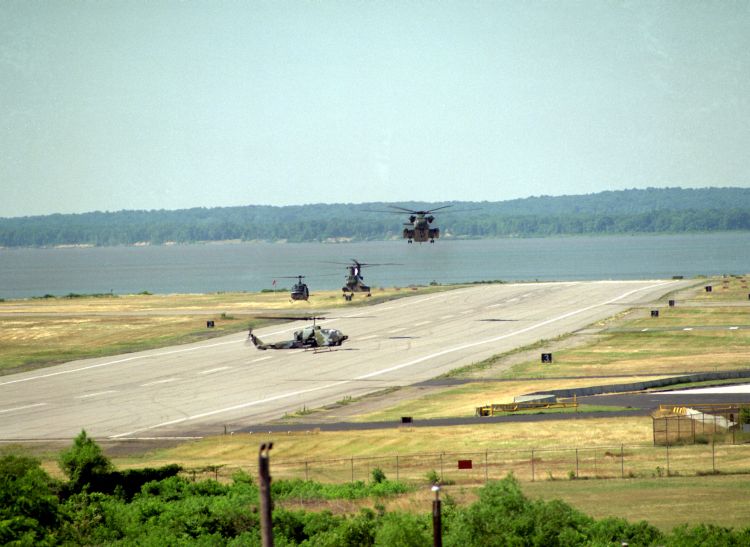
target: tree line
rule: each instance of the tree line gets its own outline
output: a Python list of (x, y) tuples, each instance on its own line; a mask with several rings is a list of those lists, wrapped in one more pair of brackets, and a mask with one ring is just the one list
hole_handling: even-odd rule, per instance
[[(255, 205), (238, 207), (196, 208), (172, 211), (165, 210), (102, 212), (51, 215), (0, 219), (0, 247), (38, 247), (68, 245), (87, 245), (102, 246), (131, 245), (143, 242), (154, 244), (234, 240), (304, 242), (338, 240), (381, 240), (400, 237), (408, 214), (389, 213), (389, 203), (375, 202), (359, 204), (317, 204), (281, 207)], [(650, 189), (628, 190), (576, 196), (544, 196), (499, 202), (448, 202), (452, 207), (438, 213), (435, 225), (440, 227), (443, 237), (471, 238), (488, 237), (534, 237), (554, 235), (664, 233), (677, 233), (750, 230), (750, 189), (729, 188), (682, 189), (678, 188)], [(442, 206), (447, 203), (407, 202), (398, 206), (416, 210), (427, 210)]]
[[(25, 546), (84, 545), (209, 545), (260, 546), (259, 488), (249, 473), (236, 472), (230, 485), (211, 480), (191, 481), (175, 466), (118, 472), (97, 444), (83, 431), (69, 448), (61, 453), (58, 461), (68, 480), (59, 481), (50, 477), (36, 459), (24, 453), (8, 451), (0, 454), (0, 544)], [(466, 547), (505, 546), (650, 545), (673, 546), (737, 546), (750, 544), (750, 528), (738, 530), (712, 525), (681, 526), (666, 534), (644, 521), (632, 523), (620, 518), (593, 519), (559, 500), (531, 500), (524, 496), (516, 479), (511, 475), (502, 480), (489, 482), (478, 491), (478, 500), (467, 506), (458, 505), (447, 493), (443, 493), (442, 545)], [(270, 489), (275, 505), (272, 516), (275, 545), (338, 546), (422, 546), (432, 544), (432, 524), (429, 506), (422, 512), (386, 511), (383, 501), (388, 497), (415, 490), (414, 486), (390, 480), (376, 467), (369, 482), (359, 481), (337, 485), (298, 480), (273, 481)], [(366, 507), (352, 515), (335, 515), (330, 512), (285, 509), (284, 501), (309, 504), (322, 499), (373, 499), (375, 508)]]

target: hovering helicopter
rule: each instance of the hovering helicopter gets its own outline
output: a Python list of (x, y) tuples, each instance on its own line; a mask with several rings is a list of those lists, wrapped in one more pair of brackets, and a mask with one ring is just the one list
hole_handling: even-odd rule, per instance
[[(370, 287), (364, 284), (363, 277), (361, 272), (362, 266), (400, 265), (401, 264), (387, 263), (382, 264), (364, 263), (360, 262), (355, 259), (351, 259), (352, 263), (347, 265), (348, 275), (347, 275), (345, 284), (342, 288), (344, 296), (347, 300), (351, 300), (354, 292), (365, 292), (367, 297), (371, 296)], [(351, 294), (346, 295), (347, 292)]]
[(295, 279), (299, 280), (293, 286), (291, 290), (290, 295), (291, 300), (296, 301), (303, 300), (308, 301), (310, 295), (308, 287), (302, 280), (306, 277), (302, 275), (296, 276), (280, 276), (281, 279)]
[(325, 347), (341, 346), (344, 341), (348, 339), (348, 336), (343, 334), (339, 329), (327, 329), (315, 324), (315, 320), (324, 320), (326, 317), (308, 317), (304, 318), (296, 317), (286, 317), (274, 316), (273, 319), (281, 319), (292, 320), (307, 319), (313, 321), (313, 325), (294, 332), (294, 336), (292, 340), (272, 343), (265, 343), (253, 334), (251, 327), (248, 332), (248, 338), (258, 350), (262, 350), (275, 349), (273, 350), (290, 349), (303, 349)]
[(434, 243), (435, 239), (439, 239), (440, 233), (440, 228), (430, 226), (435, 219), (433, 213), (440, 210), (452, 207), (452, 205), (447, 205), (435, 208), (431, 210), (413, 210), (397, 206), (389, 205), (389, 207), (397, 211), (371, 211), (374, 212), (384, 212), (398, 214), (409, 213), (408, 222), (404, 222), (403, 238), (407, 240), (410, 244), (414, 241), (421, 243), (426, 242)]

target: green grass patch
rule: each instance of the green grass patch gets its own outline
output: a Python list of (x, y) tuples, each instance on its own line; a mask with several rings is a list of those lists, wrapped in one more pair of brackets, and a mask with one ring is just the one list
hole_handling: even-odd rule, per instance
[(750, 475), (734, 475), (730, 476), (683, 477), (594, 481), (547, 481), (522, 484), (522, 491), (532, 499), (562, 499), (578, 509), (596, 518), (611, 516), (621, 517), (633, 522), (645, 520), (664, 531), (669, 531), (680, 525), (702, 523), (739, 528), (745, 528), (750, 520), (750, 505), (745, 502), (750, 488)]

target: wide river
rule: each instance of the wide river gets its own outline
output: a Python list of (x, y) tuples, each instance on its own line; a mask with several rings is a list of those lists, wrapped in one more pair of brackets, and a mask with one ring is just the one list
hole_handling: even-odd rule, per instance
[(404, 240), (337, 244), (305, 243), (301, 244), (239, 243), (130, 247), (30, 249), (0, 249), (0, 298), (10, 299), (36, 296), (99, 293), (125, 294), (146, 291), (157, 294), (235, 291), (255, 291), (266, 289), (290, 287), (293, 281), (282, 276), (305, 275), (311, 290), (341, 288), (350, 258), (373, 264), (398, 264), (364, 267), (364, 281), (374, 287), (407, 286), (411, 284), (448, 283), (487, 280), (521, 281), (536, 280), (649, 279), (750, 272), (750, 233), (687, 235), (567, 237), (526, 239), (440, 240), (433, 244), (407, 244)]

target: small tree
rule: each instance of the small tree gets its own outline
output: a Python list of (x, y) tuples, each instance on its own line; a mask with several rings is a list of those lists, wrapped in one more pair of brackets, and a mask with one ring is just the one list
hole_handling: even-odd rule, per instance
[(110, 473), (113, 469), (111, 462), (104, 454), (99, 446), (83, 430), (74, 440), (73, 446), (60, 454), (59, 465), (69, 478), (71, 488), (73, 492), (80, 492), (94, 481), (97, 477), (101, 477)]
[(372, 469), (371, 473), (372, 483), (378, 484), (384, 482), (387, 478), (384, 472), (378, 466)]

